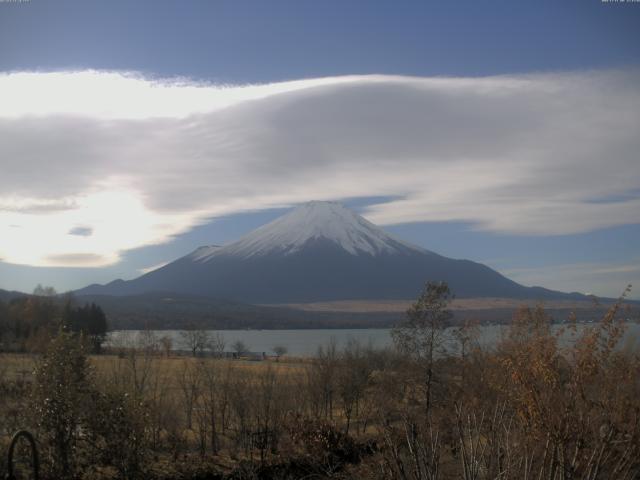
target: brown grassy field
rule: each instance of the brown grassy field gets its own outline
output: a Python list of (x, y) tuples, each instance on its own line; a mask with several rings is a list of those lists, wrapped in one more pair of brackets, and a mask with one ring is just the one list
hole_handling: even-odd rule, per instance
[[(189, 356), (175, 355), (168, 356), (160, 355), (150, 357), (149, 367), (156, 373), (161, 373), (169, 378), (176, 378), (184, 369), (188, 365), (196, 361), (215, 366), (222, 369), (232, 368), (244, 373), (259, 376), (269, 371), (279, 376), (302, 375), (309, 369), (310, 359), (293, 357), (271, 358), (261, 361), (202, 358), (194, 358)], [(0, 379), (8, 381), (31, 381), (41, 355), (29, 354), (0, 353)], [(101, 377), (121, 371), (122, 365), (128, 360), (115, 354), (106, 354), (104, 355), (90, 355), (89, 360), (97, 376)]]
[[(279, 304), (273, 306), (286, 307), (304, 311), (321, 312), (372, 313), (381, 312), (390, 313), (405, 312), (416, 300), (355, 300), (348, 300), (325, 302)], [(476, 310), (510, 309), (514, 310), (522, 306), (535, 306), (539, 301), (535, 299), (484, 298), (466, 298), (462, 299), (454, 299), (448, 307), (453, 311)], [(560, 300), (549, 300), (544, 302), (545, 308), (554, 309), (570, 309), (581, 310), (593, 308), (594, 304), (592, 301)], [(610, 306), (605, 301), (602, 306)]]

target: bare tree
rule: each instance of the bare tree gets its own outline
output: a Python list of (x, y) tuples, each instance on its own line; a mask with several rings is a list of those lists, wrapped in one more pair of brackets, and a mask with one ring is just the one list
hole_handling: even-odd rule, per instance
[(152, 331), (148, 329), (143, 329), (138, 335), (136, 339), (136, 349), (137, 349), (149, 355), (154, 355), (158, 352), (159, 348), (159, 341), (156, 334)]
[(337, 375), (337, 390), (340, 398), (343, 413), (346, 420), (345, 433), (348, 434), (350, 429), (351, 423), (353, 418), (359, 416), (359, 409), (372, 373), (371, 364), (364, 350), (358, 342), (354, 340), (350, 340), (342, 353), (338, 366)]
[(192, 423), (194, 407), (200, 392), (201, 383), (200, 370), (194, 360), (190, 361), (186, 360), (182, 363), (182, 367), (176, 374), (176, 380), (182, 397), (187, 429), (192, 429)]
[(319, 346), (316, 357), (311, 367), (307, 372), (307, 385), (308, 399), (316, 417), (332, 418), (333, 414), (334, 400), (334, 394), (336, 390), (338, 357), (337, 344), (333, 336), (327, 346)]
[(286, 400), (283, 395), (284, 390), (281, 376), (277, 375), (270, 365), (256, 380), (255, 392), (253, 396), (252, 415), (252, 446), (259, 450), (261, 464), (265, 460), (268, 449), (273, 453), (277, 451), (280, 428), (284, 420), (284, 416)]
[(221, 427), (219, 419), (222, 415), (222, 410), (226, 408), (222, 400), (227, 390), (223, 384), (224, 378), (220, 362), (213, 362), (202, 362), (198, 365), (200, 378), (202, 383), (201, 394), (199, 398), (199, 406), (198, 410), (199, 418), (199, 429), (201, 433), (201, 449), (207, 440), (202, 437), (208, 433), (210, 446), (212, 454), (217, 454), (219, 447), (219, 432)]
[(157, 345), (154, 335), (150, 332), (143, 332), (135, 338), (129, 335), (120, 335), (118, 342), (119, 355), (117, 360), (111, 365), (111, 380), (114, 385), (120, 385), (121, 389), (134, 395), (134, 398), (142, 398), (147, 388), (153, 369), (153, 362), (156, 352)]
[(285, 356), (288, 351), (286, 347), (282, 345), (275, 345), (272, 350), (276, 355), (278, 361), (284, 354)]
[(145, 402), (148, 412), (148, 427), (151, 445), (154, 450), (158, 449), (164, 432), (169, 432), (171, 424), (177, 423), (177, 410), (175, 406), (175, 397), (171, 395), (173, 386), (171, 380), (171, 375), (167, 368), (162, 368), (156, 363), (145, 394)]
[(206, 330), (198, 329), (190, 329), (179, 332), (182, 340), (194, 357), (203, 353), (204, 350), (209, 347), (210, 341), (210, 335)]
[(222, 357), (224, 353), (226, 346), (226, 341), (223, 335), (218, 332), (214, 333), (216, 334), (210, 336), (209, 345), (209, 349), (211, 350), (213, 357)]
[(231, 345), (232, 349), (236, 352), (238, 357), (242, 356), (248, 352), (248, 348), (246, 344), (241, 340), (237, 340)]
[(237, 369), (229, 380), (229, 398), (230, 412), (233, 416), (234, 449), (242, 448), (247, 455), (250, 451), (251, 443), (250, 439), (251, 435), (251, 394), (249, 373), (243, 370)]
[(420, 296), (408, 311), (406, 320), (398, 324), (390, 333), (397, 348), (415, 361), (422, 373), (425, 392), (425, 411), (429, 413), (431, 405), (435, 354), (444, 351), (443, 333), (452, 315), (447, 307), (452, 295), (447, 284), (443, 282), (428, 282)]
[(169, 357), (171, 353), (173, 346), (173, 342), (172, 338), (166, 335), (164, 335), (159, 339), (159, 343), (163, 353), (166, 357)]

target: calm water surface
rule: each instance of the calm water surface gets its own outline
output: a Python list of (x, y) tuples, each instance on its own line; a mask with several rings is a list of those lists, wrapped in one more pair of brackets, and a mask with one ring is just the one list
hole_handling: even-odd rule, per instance
[[(343, 348), (349, 340), (355, 340), (364, 345), (370, 345), (376, 348), (383, 348), (393, 345), (389, 329), (311, 329), (307, 330), (232, 330), (210, 331), (211, 334), (220, 334), (226, 342), (226, 351), (232, 351), (231, 345), (238, 340), (242, 341), (247, 347), (249, 351), (272, 354), (275, 346), (286, 346), (289, 355), (298, 356), (312, 356), (316, 354), (318, 347), (327, 345), (334, 340), (339, 348)], [(505, 328), (504, 326), (487, 325), (479, 328), (479, 343), (484, 347), (491, 347), (499, 340)], [(135, 330), (110, 332), (107, 344), (127, 344), (134, 345), (141, 337), (143, 333), (150, 333)], [(640, 325), (636, 323), (628, 323), (625, 336), (620, 344), (625, 348), (640, 349)], [(163, 330), (149, 332), (158, 339), (164, 336), (171, 337), (174, 350), (188, 350), (180, 330)], [(451, 340), (451, 329), (447, 329), (447, 337)], [(453, 345), (449, 345), (449, 350), (454, 350)], [(580, 330), (586, 325), (579, 325)], [(564, 341), (570, 341), (569, 337)]]

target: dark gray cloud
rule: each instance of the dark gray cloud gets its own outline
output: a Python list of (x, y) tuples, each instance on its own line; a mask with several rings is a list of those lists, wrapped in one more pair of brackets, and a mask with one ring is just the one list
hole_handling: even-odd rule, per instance
[(81, 226), (77, 226), (69, 230), (68, 234), (71, 235), (81, 236), (85, 237), (90, 236), (93, 234), (93, 228), (91, 227)]
[(73, 254), (67, 254), (51, 255), (47, 257), (47, 260), (53, 264), (65, 265), (73, 267), (92, 266), (98, 264), (104, 263), (106, 260), (99, 255), (93, 254), (71, 253)]

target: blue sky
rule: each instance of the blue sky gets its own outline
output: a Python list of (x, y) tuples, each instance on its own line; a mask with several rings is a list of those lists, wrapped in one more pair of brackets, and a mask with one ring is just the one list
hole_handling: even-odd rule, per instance
[[(224, 244), (285, 212), (290, 205), (315, 198), (340, 199), (402, 238), (445, 255), (481, 261), (522, 283), (614, 296), (629, 283), (640, 283), (640, 230), (637, 203), (640, 190), (637, 151), (640, 45), (640, 4), (592, 1), (484, 2), (428, 2), (58, 1), (33, 0), (26, 2), (0, 2), (0, 69), (6, 97), (0, 104), (0, 138), (8, 139), (0, 157), (7, 184), (0, 184), (0, 209), (9, 212), (5, 221), (36, 229), (40, 244), (28, 245), (18, 236), (0, 250), (0, 288), (30, 290), (39, 282), (64, 290), (139, 275), (142, 270), (170, 261), (204, 244)], [(47, 250), (43, 245), (58, 238), (46, 228), (49, 212), (58, 212), (71, 225), (64, 234), (80, 246)], [(199, 91), (163, 92), (138, 108), (139, 92), (152, 92), (152, 82), (178, 79)], [(264, 86), (256, 93), (239, 87), (232, 101), (221, 87), (249, 85)], [(127, 82), (100, 72), (134, 72), (138, 83)], [(375, 121), (368, 136), (366, 120), (389, 111), (389, 122)], [(283, 196), (279, 177), (297, 186)], [(98, 238), (100, 227), (111, 226), (113, 237)], [(100, 98), (107, 84), (120, 94)], [(438, 133), (424, 142), (419, 128)], [(185, 132), (159, 139), (155, 131)], [(81, 242), (96, 237), (95, 252)], [(343, 121), (333, 130), (326, 124), (336, 117)], [(243, 142), (228, 146), (238, 131)], [(398, 175), (380, 180), (397, 165)], [(109, 152), (97, 151), (102, 142), (109, 142)], [(215, 155), (220, 164), (208, 165), (208, 155)], [(115, 218), (93, 220), (103, 211)], [(110, 252), (98, 240), (118, 246)], [(33, 97), (41, 101), (34, 107), (25, 106)], [(344, 131), (357, 141), (337, 137)], [(293, 86), (279, 81), (307, 81)], [(73, 210), (89, 212), (85, 219)]]
[(637, 64), (640, 48), (638, 40), (639, 6), (632, 4), (608, 4), (595, 0), (580, 0), (520, 2), (499, 0), (442, 2), (420, 1), (242, 1), (121, 1), (32, 0), (27, 3), (4, 3), (0, 12), (0, 66), (3, 70), (79, 68), (134, 70), (161, 76), (179, 75), (230, 83), (263, 82), (358, 73), (385, 73), (424, 76), (437, 75), (471, 75), (593, 68)]

